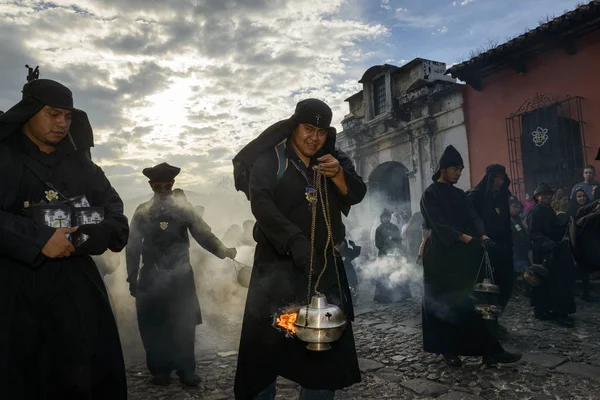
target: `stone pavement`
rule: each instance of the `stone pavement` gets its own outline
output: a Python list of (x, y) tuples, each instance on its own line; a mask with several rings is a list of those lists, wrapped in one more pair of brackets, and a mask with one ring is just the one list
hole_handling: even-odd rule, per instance
[[(422, 353), (420, 304), (417, 300), (391, 305), (377, 305), (369, 302), (359, 305), (354, 329), (363, 378), (363, 382), (336, 394), (336, 399), (358, 400), (379, 399), (497, 400), (504, 399), (542, 400), (549, 399), (600, 399), (600, 305), (584, 303), (577, 297), (578, 313), (574, 316), (577, 324), (574, 329), (561, 328), (552, 323), (535, 320), (525, 298), (517, 295), (512, 301), (501, 321), (511, 331), (504, 347), (523, 352), (523, 360), (518, 363), (491, 368), (482, 367), (480, 359), (466, 357), (463, 368), (453, 369), (445, 366), (438, 356)], [(234, 399), (232, 389), (240, 324), (233, 328), (238, 330), (215, 352), (202, 345), (198, 352), (198, 371), (204, 380), (198, 389), (184, 389), (175, 377), (168, 388), (157, 388), (147, 383), (149, 375), (141, 360), (128, 361), (128, 377), (131, 400), (195, 399), (216, 400)], [(298, 389), (293, 382), (279, 380), (278, 399), (297, 399)], [(203, 341), (201, 326), (197, 342)], [(218, 320), (208, 320), (209, 323), (218, 324)]]

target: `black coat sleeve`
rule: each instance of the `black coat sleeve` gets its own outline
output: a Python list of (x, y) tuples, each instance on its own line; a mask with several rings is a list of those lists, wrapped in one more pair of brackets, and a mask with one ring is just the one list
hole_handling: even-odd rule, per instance
[(437, 195), (430, 190), (426, 190), (423, 195), (420, 204), (422, 213), (425, 219), (428, 223), (426, 227), (435, 233), (442, 241), (448, 247), (458, 240), (458, 238), (464, 233), (459, 231), (449, 224), (447, 217), (443, 212), (443, 207)]
[(0, 254), (7, 257), (25, 264), (31, 267), (37, 267), (46, 259), (41, 252), (45, 245), (55, 232), (55, 229), (42, 225), (37, 225), (30, 219), (26, 217), (12, 214), (4, 210), (0, 210)]
[[(93, 164), (91, 180), (91, 188), (92, 192), (91, 199), (92, 206), (100, 206), (104, 208), (104, 219), (100, 225), (101, 225), (107, 238), (107, 248), (114, 252), (120, 252), (127, 244), (129, 233), (128, 219), (124, 214), (124, 207), (123, 202), (117, 192), (111, 185), (101, 168)], [(91, 236), (89, 240), (94, 240)]]
[(384, 249), (385, 245), (384, 229), (384, 225), (380, 225), (376, 230), (375, 235), (375, 245), (378, 250), (380, 250)]
[(186, 208), (186, 214), (188, 218), (189, 230), (193, 238), (205, 249), (221, 259), (226, 258), (227, 247), (213, 234), (209, 225), (194, 211), (190, 203)]
[(251, 170), (249, 188), (251, 208), (252, 212), (256, 219), (258, 225), (279, 253), (283, 255), (288, 253), (291, 241), (297, 237), (303, 235), (302, 230), (282, 214), (274, 200), (274, 193), (277, 181), (276, 180), (277, 163), (274, 152), (265, 152), (255, 162)]
[(340, 195), (341, 211), (347, 216), (352, 205), (355, 205), (361, 202), (365, 196), (367, 191), (366, 185), (363, 180), (356, 171), (351, 159), (341, 150), (337, 150), (337, 158), (343, 171), (345, 179), (348, 189), (348, 193), (345, 195)]
[(127, 281), (130, 282), (137, 282), (138, 274), (140, 266), (143, 246), (143, 222), (146, 212), (143, 211), (144, 205), (140, 205), (136, 210), (131, 220), (128, 243), (125, 251), (126, 255)]
[(483, 211), (484, 195), (481, 191), (476, 189), (473, 189), (467, 192), (467, 197), (470, 203), (471, 213), (471, 217), (476, 230), (479, 234), (480, 237), (486, 234), (485, 225), (483, 221)]

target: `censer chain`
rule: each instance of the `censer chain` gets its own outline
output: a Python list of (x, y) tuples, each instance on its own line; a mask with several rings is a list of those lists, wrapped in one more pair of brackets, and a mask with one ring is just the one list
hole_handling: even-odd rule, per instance
[(312, 206), (311, 241), (311, 250), (309, 282), (307, 297), (307, 312), (311, 297), (312, 277), (314, 266), (314, 259), (316, 223), (316, 218), (319, 199), (321, 203), (321, 208), (323, 215), (327, 232), (327, 239), (324, 248), (324, 265), (322, 270), (317, 279), (315, 286), (315, 293), (318, 295), (324, 295), (318, 289), (319, 285), (328, 265), (327, 250), (331, 248), (334, 261), (334, 265), (340, 297), (340, 301), (343, 301), (343, 295), (339, 270), (336, 253), (335, 244), (333, 239), (333, 235), (326, 177), (315, 171), (313, 173), (313, 180), (317, 194), (315, 201)]

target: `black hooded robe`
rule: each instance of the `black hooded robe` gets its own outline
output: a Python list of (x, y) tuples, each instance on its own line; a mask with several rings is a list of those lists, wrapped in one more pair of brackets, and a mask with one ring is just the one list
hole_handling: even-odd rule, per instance
[(145, 349), (148, 369), (153, 375), (162, 374), (168, 375), (174, 370), (181, 374), (192, 374), (196, 367), (194, 347), (196, 326), (202, 322), (200, 307), (196, 292), (194, 276), (189, 257), (189, 231), (194, 239), (203, 247), (220, 258), (225, 258), (227, 249), (211, 232), (210, 228), (194, 210), (191, 204), (182, 199), (176, 201), (172, 196), (162, 199), (155, 196), (152, 200), (140, 205), (136, 210), (131, 222), (131, 231), (126, 253), (128, 276), (128, 281), (137, 284), (136, 306), (139, 329)]
[[(502, 353), (503, 349), (486, 326), (484, 321), (475, 309), (471, 294), (483, 256), (483, 248), (479, 239), (481, 235), (474, 223), (476, 217), (464, 191), (446, 183), (435, 182), (427, 188), (422, 197), (421, 208), (426, 228), (431, 231), (429, 239), (426, 241), (423, 254), (424, 288), (423, 320), (422, 325), (424, 350), (431, 353), (470, 356), (479, 356)], [(465, 244), (457, 240), (463, 233), (474, 238), (471, 243)]]
[[(336, 255), (343, 294), (341, 300), (334, 265), (334, 255), (328, 250), (327, 255), (328, 266), (319, 288), (327, 297), (329, 303), (338, 305), (345, 313), (348, 323), (340, 339), (331, 344), (332, 350), (317, 352), (306, 350), (306, 344), (295, 338), (287, 338), (283, 332), (273, 327), (274, 317), (290, 304), (305, 305), (307, 300), (308, 279), (303, 269), (297, 268), (288, 252), (290, 243), (298, 234), (310, 239), (311, 223), (311, 211), (305, 196), (307, 181), (300, 171), (305, 165), (288, 145), (286, 152), (290, 163), (278, 181), (278, 157), (273, 147), (259, 154), (250, 171), (248, 192), (252, 210), (257, 222), (254, 235), (257, 242), (251, 279), (246, 302), (235, 381), (235, 400), (250, 400), (281, 376), (298, 383), (306, 389), (339, 390), (361, 381), (351, 322), (354, 318), (351, 296), (341, 257)], [(350, 159), (342, 152), (334, 148), (335, 136), (330, 133), (324, 149), (310, 162), (313, 166), (316, 158), (329, 152), (340, 161), (349, 191), (342, 196), (331, 181), (327, 180), (334, 243), (340, 243), (345, 235), (341, 217), (342, 212), (347, 215), (351, 206), (360, 202), (366, 193), (366, 186), (355, 170)], [(283, 121), (272, 126), (246, 149), (269, 147), (271, 137), (289, 137), (296, 124), (292, 121)], [(320, 211), (317, 215), (315, 244), (316, 266), (322, 267), (326, 232), (323, 217)], [(307, 177), (313, 177), (312, 168), (306, 168)], [(295, 161), (299, 169), (292, 164), (291, 160)], [(234, 161), (238, 166), (239, 155)]]
[[(382, 258), (393, 254), (395, 250), (401, 251), (402, 245), (401, 231), (396, 225), (390, 222), (382, 222), (380, 226), (376, 229), (375, 236), (375, 244), (378, 250), (378, 257)], [(400, 301), (410, 296), (410, 291), (408, 283), (403, 283), (390, 287), (388, 277), (384, 277), (377, 280), (374, 295), (374, 300), (380, 302), (391, 302)]]
[(537, 204), (530, 212), (527, 217), (527, 221), (532, 241), (533, 259), (534, 264), (543, 264), (548, 270), (548, 278), (539, 286), (532, 289), (532, 302), (535, 307), (535, 315), (540, 316), (551, 312), (559, 316), (566, 316), (575, 312), (575, 305), (573, 297), (573, 287), (576, 275), (574, 263), (568, 241), (565, 237), (567, 227), (558, 223), (558, 218), (553, 209)]
[[(488, 167), (485, 176), (478, 185), (467, 193), (475, 211), (479, 217), (477, 222), (481, 221), (483, 225), (482, 230), (496, 245), (488, 249), (491, 264), (494, 270), (494, 281), (500, 288), (501, 292), (498, 296), (498, 305), (505, 308), (512, 294), (514, 283), (513, 247), (509, 201), (511, 195), (509, 189), (510, 181), (503, 166), (495, 164)], [(497, 193), (493, 193), (493, 183), (495, 174), (501, 174), (505, 176), (504, 184)]]
[(46, 197), (45, 192), (50, 190), (41, 179), (46, 180), (67, 197), (85, 195), (92, 206), (102, 206), (105, 212), (102, 231), (109, 249), (118, 252), (126, 245), (128, 233), (127, 219), (123, 213), (123, 203), (99, 167), (90, 161), (88, 150), (75, 150), (67, 137), (51, 155), (43, 153), (17, 129), (14, 133), (1, 132), (4, 139), (0, 144), (0, 171), (3, 188), (0, 197), (0, 255), (2, 267), (0, 271), (0, 386), (6, 399), (127, 399), (126, 379), (119, 335), (105, 286), (94, 262), (83, 250), (67, 258), (49, 259), (41, 254), (42, 248), (54, 232), (53, 228), (38, 225), (22, 214), (24, 202), (37, 203)]

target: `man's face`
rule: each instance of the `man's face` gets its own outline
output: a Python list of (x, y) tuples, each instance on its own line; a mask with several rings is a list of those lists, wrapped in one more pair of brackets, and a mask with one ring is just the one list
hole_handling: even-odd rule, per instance
[(319, 128), (309, 124), (299, 124), (292, 137), (292, 142), (296, 150), (300, 152), (304, 156), (309, 158), (313, 156), (321, 149), (322, 149), (327, 139), (327, 132), (325, 129)]
[(513, 217), (519, 214), (520, 210), (520, 208), (518, 204), (511, 204), (510, 207), (510, 212)]
[(583, 205), (585, 204), (587, 200), (587, 196), (585, 192), (583, 191), (577, 191), (576, 194), (576, 200), (579, 205)]
[(154, 193), (160, 196), (165, 196), (170, 195), (172, 194), (172, 190), (174, 183), (174, 181), (166, 182), (159, 182), (149, 181), (149, 183)]
[(505, 176), (502, 174), (496, 174), (494, 175), (493, 186), (493, 191), (496, 192), (500, 191), (500, 190), (504, 184), (505, 180)]
[(384, 223), (390, 223), (391, 221), (391, 216), (387, 215), (381, 218), (381, 222)]
[(538, 201), (538, 203), (544, 206), (550, 206), (552, 202), (553, 196), (553, 192), (545, 192), (537, 195), (536, 197)]
[(451, 184), (456, 184), (460, 178), (464, 167), (460, 166), (456, 167), (449, 167), (441, 170), (441, 176), (444, 181)]
[(50, 146), (55, 147), (63, 140), (70, 130), (72, 114), (70, 110), (61, 109), (46, 106), (35, 115), (25, 124), (24, 129), (25, 133), (35, 142)]
[(590, 183), (594, 180), (595, 176), (595, 172), (594, 170), (590, 168), (585, 168), (583, 174), (585, 182)]

